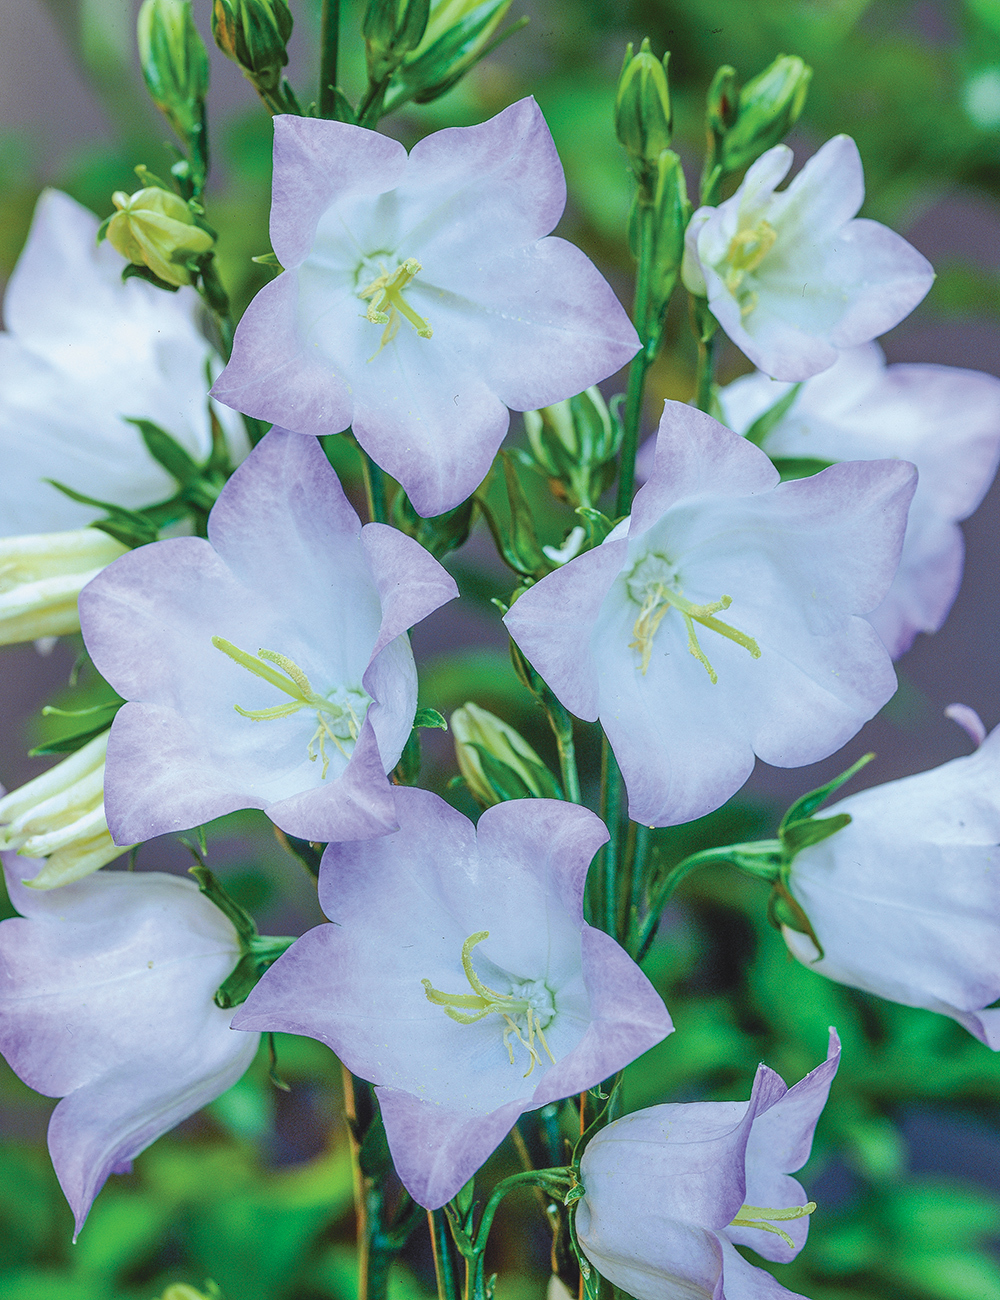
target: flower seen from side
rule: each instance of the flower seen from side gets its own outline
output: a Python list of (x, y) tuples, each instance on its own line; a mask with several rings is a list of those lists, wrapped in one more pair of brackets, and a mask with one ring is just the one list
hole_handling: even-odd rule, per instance
[(456, 1194), (525, 1112), (594, 1086), (666, 1036), (673, 1026), (658, 993), (615, 941), (583, 922), (582, 899), (588, 865), (608, 833), (596, 816), (580, 806), (548, 799), (519, 799), (486, 809), (476, 826), (429, 791), (399, 787), (394, 790), (399, 831), (377, 840), (329, 845), (320, 870), (320, 901), (331, 922), (307, 933), (277, 960), (238, 1011), (233, 1026), (305, 1034), (328, 1044), (354, 1073), (375, 1083), (393, 1161), (405, 1186), (420, 1205), (436, 1209)]
[(585, 1256), (605, 1278), (637, 1300), (776, 1300), (793, 1295), (770, 1275), (752, 1266), (734, 1247), (747, 1245), (768, 1261), (789, 1262), (805, 1244), (811, 1212), (816, 1208), (793, 1175), (807, 1161), (817, 1123), (839, 1063), (840, 1043), (832, 1028), (827, 1060), (790, 1089), (768, 1066), (759, 1066), (749, 1102), (708, 1102), (660, 1105), (629, 1114), (600, 1131), (587, 1146), (579, 1171), (585, 1193), (576, 1207), (576, 1234)]
[(208, 540), (178, 537), (133, 550), (93, 580), (80, 596), (81, 623), (88, 650), (101, 673), (128, 702), (116, 715), (108, 745), (104, 805), (115, 842), (130, 843), (193, 826), (237, 808), (260, 807), (286, 832), (309, 839), (360, 839), (395, 827), (388, 773), (395, 766), (411, 729), (416, 709), (416, 674), (406, 630), (456, 594), (455, 583), (420, 545), (385, 524), (361, 526), (318, 442), (273, 429), (228, 481), (209, 517)]
[(849, 814), (852, 821), (827, 839), (799, 851), (788, 872), (788, 888), (807, 916), (823, 955), (807, 935), (783, 926), (784, 938), (794, 956), (817, 973), (905, 1005), (927, 1008), (953, 1018), (995, 1051), (1000, 1045), (1000, 921), (1000, 729), (993, 730), (976, 752), (927, 771), (851, 794), (823, 811), (825, 815)]
[(237, 963), (241, 952), (233, 924), (189, 880), (157, 873), (101, 872), (49, 893), (22, 886), (25, 862), (5, 854), (6, 880), (12, 903), (22, 915), (0, 923), (0, 1050), (18, 1077), (43, 1095), (63, 1098), (52, 1113), (47, 1138), (53, 1165), (80, 1231), (94, 1199), (110, 1173), (128, 1173), (132, 1160), (157, 1138), (231, 1086), (248, 1069), (256, 1050), (258, 1036), (237, 1033), (228, 1026), (232, 1014), (215, 1006), (214, 993)]
[(585, 720), (600, 719), (621, 767), (633, 820), (650, 825), (680, 824), (719, 808), (749, 776), (756, 755), (775, 766), (795, 767), (816, 761), (841, 747), (896, 690), (889, 654), (865, 616), (881, 602), (897, 565), (915, 471), (899, 460), (838, 464), (813, 477), (783, 484), (764, 453), (694, 408), (668, 401), (660, 424), (653, 473), (634, 499), (632, 514), (598, 547), (569, 562), (521, 594), (503, 621), (520, 648), (566, 707)]
[(879, 223), (856, 216), (864, 197), (863, 169), (855, 141), (841, 134), (830, 140), (809, 160), (784, 191), (774, 192), (792, 166), (791, 148), (779, 143), (752, 164), (737, 192), (718, 206), (697, 209), (688, 227), (682, 276), (691, 293), (707, 299), (710, 310), (730, 339), (765, 373), (782, 380), (803, 380), (832, 366), (839, 351), (872, 340), (897, 324), (923, 299), (934, 278), (932, 266), (905, 239)]
[[(995, 476), (1000, 450), (1000, 379), (986, 373), (940, 365), (897, 364), (886, 367), (880, 348), (873, 343), (841, 353), (833, 367), (805, 383), (786, 412), (761, 444), (772, 458), (813, 458), (823, 462), (867, 458), (899, 457), (914, 463), (920, 475), (909, 514), (899, 569), (881, 605), (869, 615), (894, 659), (908, 650), (917, 632), (937, 632), (947, 616), (961, 583), (965, 544), (958, 524), (977, 508)], [(735, 380), (717, 394), (726, 424), (742, 434), (791, 387), (758, 373)]]
[(373, 459), (400, 482), (420, 515), (436, 516), (460, 504), (481, 482), (508, 427), (508, 409), (538, 409), (574, 395), (623, 366), (638, 349), (638, 338), (612, 290), (581, 251), (549, 234), (565, 207), (565, 176), (538, 105), (528, 98), (478, 126), (441, 130), (418, 143), (408, 156), (400, 143), (369, 130), (338, 122), (288, 116), (276, 117), (271, 241), (285, 272), (259, 293), (240, 322), (231, 361), (212, 390), (227, 405), (304, 434), (338, 433), (349, 426)]
[(83, 587), (100, 571), (127, 550), (125, 546), (99, 529), (85, 528), (50, 534), (13, 536), (0, 539), (0, 644), (9, 644), (72, 633), (79, 630), (78, 596)]
[[(0, 451), (5, 469), (0, 496), (0, 536), (48, 533), (83, 527), (104, 512), (70, 499), (45, 480), (53, 479), (82, 494), (134, 509), (174, 496), (176, 481), (152, 458), (131, 418), (147, 419), (166, 430), (199, 462), (211, 452), (206, 370), (219, 361), (198, 327), (200, 309), (197, 294), (186, 287), (171, 295), (139, 279), (121, 280), (125, 260), (107, 241), (97, 244), (98, 218), (63, 193), (47, 189), (38, 201), (28, 240), (8, 283), (3, 305), (6, 330), (0, 334)], [(231, 456), (238, 461), (248, 450), (239, 420), (221, 410)]]

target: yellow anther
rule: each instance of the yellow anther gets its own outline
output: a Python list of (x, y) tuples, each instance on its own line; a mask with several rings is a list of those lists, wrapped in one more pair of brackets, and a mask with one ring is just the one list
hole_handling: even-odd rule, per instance
[[(428, 1001), (441, 1007), (450, 1018), (461, 1025), (471, 1025), (494, 1013), (500, 1015), (506, 1024), (503, 1034), (503, 1043), (508, 1053), (511, 1065), (515, 1064), (512, 1037), (528, 1052), (530, 1059), (529, 1067), (524, 1077), (528, 1078), (541, 1058), (535, 1044), (536, 1036), (553, 1065), (555, 1060), (548, 1046), (535, 1008), (528, 998), (498, 992), (485, 985), (474, 969), (471, 958), (473, 948), (490, 936), (488, 931), (473, 933), (463, 944), (461, 958), (464, 972), (474, 992), (453, 994), (437, 990), (427, 978), (421, 979)], [(523, 1016), (527, 1038), (515, 1020), (514, 1016)]]
[(772, 1233), (781, 1237), (789, 1247), (794, 1249), (795, 1244), (791, 1236), (773, 1224), (793, 1220), (810, 1215), (817, 1207), (815, 1202), (809, 1201), (804, 1206), (782, 1208), (753, 1206), (745, 1203), (728, 1226), (748, 1227)]
[(758, 302), (758, 296), (755, 291), (741, 288), (745, 276), (758, 268), (777, 240), (777, 232), (765, 219), (751, 226), (741, 228), (732, 239), (724, 259), (726, 269), (723, 277), (725, 285), (739, 302), (742, 316), (747, 316), (754, 310)]
[(382, 263), (381, 274), (366, 287), (358, 292), (360, 299), (371, 299), (365, 315), (368, 322), (385, 325), (378, 351), (368, 360), (373, 360), (396, 335), (400, 326), (401, 318), (405, 318), (415, 329), (419, 337), (431, 339), (433, 331), (427, 320), (416, 313), (403, 296), (403, 291), (421, 269), (421, 265), (414, 258), (408, 258), (390, 273)]

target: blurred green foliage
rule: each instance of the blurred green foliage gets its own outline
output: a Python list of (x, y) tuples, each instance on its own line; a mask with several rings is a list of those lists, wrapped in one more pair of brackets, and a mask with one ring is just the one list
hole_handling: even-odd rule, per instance
[[(765, 919), (766, 887), (718, 867), (690, 878), (668, 911), (646, 965), (674, 1015), (677, 1032), (627, 1071), (626, 1104), (747, 1096), (757, 1060), (764, 1059), (791, 1084), (823, 1058), (829, 1025), (836, 1025), (844, 1042), (843, 1062), (804, 1180), (819, 1200), (806, 1251), (775, 1273), (786, 1287), (817, 1300), (995, 1300), (1000, 1293), (1000, 1201), (959, 1176), (916, 1176), (897, 1120), (906, 1106), (930, 1107), (959, 1126), (973, 1114), (1000, 1145), (1000, 1060), (952, 1022), (835, 986), (794, 963)], [(625, 43), (648, 36), (657, 55), (668, 49), (676, 148), (695, 171), (701, 159), (704, 92), (717, 65), (730, 62), (745, 81), (781, 53), (800, 55), (816, 72), (794, 139), (811, 148), (840, 131), (858, 139), (869, 185), (865, 214), (900, 227), (956, 185), (1000, 200), (1000, 0), (537, 0), (513, 3), (511, 18), (528, 11), (533, 21), (450, 93), (428, 106), (408, 108), (386, 126), (408, 144), (439, 126), (477, 122), (529, 92), (542, 104), (566, 168), (570, 199), (561, 231), (588, 248), (627, 300), (631, 264), (624, 235), (633, 182), (611, 125), (615, 86)], [(71, 1220), (43, 1148), (49, 1106), (5, 1071), (0, 1080), (0, 1300), (154, 1300), (170, 1282), (217, 1283), (225, 1300), (349, 1300), (356, 1294), (351, 1177), (338, 1067), (328, 1050), (305, 1038), (278, 1041), (278, 1070), (291, 1092), (272, 1085), (265, 1049), (244, 1081), (138, 1158), (133, 1176), (110, 1179), (76, 1247), (70, 1244)], [(118, 133), (113, 145), (87, 148), (52, 178), (36, 174), (30, 135), (0, 138), (0, 268), (9, 269), (23, 240), (40, 182), (52, 180), (106, 216), (112, 188), (131, 185), (133, 164), (164, 165), (159, 124), (138, 108), (141, 84), (121, 33), (121, 8), (95, 0), (49, 0)], [(245, 108), (226, 116), (209, 104), (215, 172), (206, 195), (222, 276), (239, 310), (273, 272), (249, 260), (267, 251), (271, 124), (247, 85)], [(504, 716), (551, 762), (552, 739), (501, 649), (493, 597), (507, 599), (514, 581), (473, 546), (447, 558), (485, 632), (476, 643), (422, 664), (421, 703), (448, 712), (470, 699)], [(492, 1252), (500, 1300), (539, 1300), (547, 1283), (547, 1235), (534, 1203), (526, 1197), (504, 1208)], [(664, 866), (696, 849), (772, 833), (778, 811), (734, 802), (707, 819), (654, 837)], [(921, 314), (995, 319), (1000, 313), (1000, 252), (993, 272), (954, 259), (943, 267)], [(240, 864), (222, 872), (241, 902), (252, 908), (273, 902), (276, 848), (251, 819), (227, 824), (221, 834), (248, 834)], [(679, 310), (672, 341), (653, 373), (652, 397), (690, 395), (694, 361)], [(535, 475), (522, 476), (543, 544), (557, 544), (576, 520)], [(392, 1300), (416, 1300), (432, 1287), (427, 1249), (417, 1238), (389, 1287)], [(342, 80), (349, 94), (360, 91), (364, 67), (359, 3), (344, 5)], [(444, 737), (425, 739), (424, 781), (473, 814), (473, 801), (447, 785), (455, 769)], [(292, 49), (316, 44), (318, 0), (297, 0)], [(358, 490), (356, 453), (339, 437), (327, 449), (349, 489)], [(596, 782), (596, 738), (582, 727), (578, 739), (586, 784)], [(517, 1159), (506, 1145), (494, 1165), (509, 1173)], [(292, 60), (315, 81), (315, 59)], [(304, 103), (315, 91), (295, 85)]]

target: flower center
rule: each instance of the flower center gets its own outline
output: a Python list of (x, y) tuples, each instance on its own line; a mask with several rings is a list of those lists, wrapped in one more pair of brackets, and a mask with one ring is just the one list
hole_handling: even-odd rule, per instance
[(727, 269), (723, 278), (726, 286), (738, 302), (743, 316), (750, 314), (757, 305), (758, 295), (753, 291), (742, 287), (745, 276), (758, 268), (776, 241), (777, 233), (770, 223), (762, 219), (753, 226), (740, 228), (731, 241), (724, 259)]
[(330, 760), (326, 752), (326, 742), (331, 741), (345, 758), (349, 758), (371, 699), (362, 690), (344, 686), (336, 687), (324, 696), (314, 691), (305, 673), (288, 657), (267, 649), (259, 649), (256, 658), (223, 638), (213, 635), (212, 644), (241, 666), (292, 697), (290, 702), (256, 710), (246, 710), (237, 704), (233, 706), (240, 715), (253, 720), (274, 720), (292, 716), (304, 707), (316, 710), (317, 727), (307, 747), (309, 761), (321, 760), (322, 766), (321, 779), (326, 779)]
[(358, 291), (359, 299), (370, 299), (365, 316), (370, 323), (385, 325), (378, 350), (369, 360), (373, 360), (389, 342), (393, 340), (398, 332), (402, 318), (406, 318), (421, 338), (431, 339), (433, 331), (426, 319), (417, 314), (403, 296), (403, 291), (421, 269), (421, 264), (412, 258), (407, 258), (392, 271), (388, 270), (384, 263), (380, 263), (381, 273), (364, 288)]
[(788, 1234), (767, 1220), (780, 1222), (789, 1221), (810, 1215), (817, 1207), (815, 1202), (810, 1201), (802, 1206), (785, 1208), (763, 1207), (744, 1204), (728, 1226), (749, 1227), (779, 1235), (793, 1250), (796, 1244)]
[(542, 1058), (535, 1044), (536, 1038), (554, 1065), (555, 1060), (548, 1046), (543, 1032), (555, 1015), (553, 995), (542, 980), (513, 982), (510, 993), (497, 992), (484, 984), (473, 967), (471, 959), (472, 949), (490, 936), (488, 931), (474, 933), (462, 945), (462, 962), (464, 971), (473, 992), (451, 994), (435, 989), (427, 978), (422, 979), (427, 999), (442, 1008), (449, 1017), (460, 1024), (470, 1025), (494, 1013), (501, 1016), (506, 1026), (503, 1032), (503, 1042), (513, 1066), (514, 1062), (513, 1037), (529, 1053), (530, 1063), (524, 1078), (528, 1078)]
[(653, 640), (660, 624), (671, 606), (679, 611), (687, 629), (689, 651), (705, 668), (713, 685), (718, 682), (717, 674), (700, 646), (694, 626), (695, 621), (745, 648), (755, 659), (760, 657), (761, 652), (755, 640), (738, 629), (713, 617), (717, 612), (728, 609), (732, 602), (731, 596), (724, 595), (717, 601), (702, 605), (693, 604), (676, 589), (679, 579), (676, 567), (662, 555), (650, 552), (638, 562), (627, 580), (628, 595), (641, 607), (633, 628), (633, 638), (628, 647), (639, 651), (641, 672), (645, 676), (651, 657)]

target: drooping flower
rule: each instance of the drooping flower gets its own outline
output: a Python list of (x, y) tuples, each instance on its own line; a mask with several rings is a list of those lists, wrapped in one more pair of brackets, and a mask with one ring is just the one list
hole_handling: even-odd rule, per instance
[(559, 238), (547, 238), (565, 204), (565, 177), (538, 105), (526, 98), (480, 126), (441, 130), (418, 143), (408, 156), (398, 141), (345, 123), (293, 116), (276, 117), (271, 245), (286, 271), (258, 294), (241, 320), (231, 361), (213, 389), (220, 401), (304, 434), (338, 433), (349, 426), (374, 460), (399, 480), (420, 515), (437, 515), (458, 505), (480, 484), (508, 427), (508, 409), (538, 409), (577, 393), (623, 366), (638, 349), (638, 339), (614, 293), (582, 252)]
[(127, 548), (103, 531), (92, 527), (58, 533), (0, 538), (0, 644), (10, 644), (79, 631), (78, 596), (83, 587), (106, 566), (124, 553)]
[(131, 552), (96, 577), (80, 596), (81, 624), (88, 649), (101, 674), (127, 700), (111, 727), (105, 781), (107, 820), (116, 842), (129, 843), (192, 826), (237, 808), (260, 807), (285, 831), (309, 839), (362, 838), (394, 828), (393, 805), (386, 774), (396, 764), (414, 721), (417, 679), (406, 630), (457, 593), (455, 583), (420, 545), (385, 524), (361, 526), (318, 442), (273, 429), (229, 480), (208, 519), (209, 541), (187, 537), (160, 541)]
[(759, 1066), (749, 1102), (710, 1102), (660, 1105), (624, 1116), (599, 1132), (586, 1147), (579, 1174), (586, 1192), (576, 1205), (576, 1233), (585, 1255), (604, 1277), (638, 1300), (780, 1300), (793, 1294), (745, 1259), (734, 1246), (749, 1246), (770, 1262), (789, 1262), (805, 1244), (810, 1214), (815, 1208), (792, 1175), (809, 1157), (814, 1130), (839, 1063), (840, 1041), (831, 1028), (828, 1059), (790, 1089), (767, 1066)]
[[(898, 457), (915, 463), (920, 476), (909, 514), (900, 567), (882, 604), (869, 615), (894, 659), (908, 650), (917, 631), (934, 632), (942, 626), (960, 586), (964, 556), (963, 536), (957, 524), (976, 509), (992, 482), (1000, 455), (1000, 378), (980, 372), (938, 365), (898, 364), (886, 367), (881, 349), (873, 343), (841, 353), (832, 368), (805, 383), (788, 411), (770, 431), (762, 445), (773, 458), (813, 458), (826, 462), (850, 459)], [(726, 424), (742, 434), (790, 388), (759, 372), (733, 382), (718, 393)]]
[[(150, 455), (138, 431), (127, 418), (144, 418), (164, 428), (196, 459), (203, 462), (212, 450), (205, 369), (218, 359), (198, 328), (199, 299), (189, 288), (172, 295), (138, 279), (120, 280), (125, 261), (107, 242), (96, 244), (97, 218), (66, 195), (50, 189), (40, 197), (28, 240), (10, 279), (3, 304), (6, 332), (0, 334), (0, 456), (5, 467), (0, 492), (0, 536), (44, 533), (80, 527), (100, 517), (103, 511), (72, 501), (45, 480), (52, 478), (81, 493), (133, 509), (172, 497), (177, 483)], [(232, 457), (238, 461), (247, 450), (239, 421), (222, 411)]]
[(782, 932), (793, 955), (817, 973), (905, 1005), (927, 1008), (951, 1017), (996, 1051), (1000, 1045), (1000, 931), (1000, 729), (994, 729), (976, 752), (924, 772), (855, 793), (824, 810), (824, 815), (850, 814), (851, 822), (825, 840), (801, 850), (792, 861), (787, 885), (806, 915), (823, 950), (822, 958), (808, 935), (785, 927)]
[[(111, 862), (134, 845), (115, 845), (107, 824), (103, 799), (105, 760), (109, 733), (105, 731), (34, 779), (0, 798), (0, 850), (11, 850), (31, 860), (45, 859), (29, 881), (32, 889), (51, 889), (73, 882)], [(15, 866), (14, 859), (8, 859), (11, 871)]]
[(869, 341), (893, 327), (922, 300), (934, 279), (932, 266), (906, 240), (879, 223), (855, 216), (865, 196), (862, 164), (854, 140), (840, 134), (826, 143), (805, 165), (785, 191), (774, 193), (792, 165), (792, 149), (778, 144), (753, 163), (736, 193), (717, 207), (698, 208), (688, 227), (682, 276), (691, 293), (706, 298), (712, 313), (730, 339), (764, 372), (780, 380), (803, 380), (833, 365), (839, 351)]
[(800, 481), (783, 483), (765, 454), (698, 410), (669, 401), (661, 420), (652, 475), (634, 498), (632, 514), (603, 543), (542, 579), (519, 598), (504, 619), (514, 640), (566, 707), (585, 720), (600, 719), (623, 772), (632, 819), (651, 825), (680, 824), (716, 809), (746, 781), (757, 755), (775, 766), (792, 767), (814, 762), (842, 746), (892, 694), (896, 685), (888, 653), (864, 615), (881, 602), (896, 567), (916, 472), (903, 461), (847, 462)]
[(661, 999), (636, 965), (609, 936), (583, 923), (582, 900), (587, 867), (608, 831), (593, 813), (577, 805), (540, 798), (498, 804), (483, 813), (477, 827), (429, 791), (395, 788), (399, 832), (361, 843), (329, 845), (320, 871), (320, 902), (333, 924), (317, 927), (298, 940), (265, 975), (232, 1021), (235, 1027), (307, 1034), (328, 1044), (354, 1073), (375, 1083), (397, 1173), (418, 1204), (436, 1209), (458, 1192), (524, 1112), (583, 1090), (612, 1074), (667, 1035), (673, 1027)]
[(214, 1005), (213, 994), (235, 966), (241, 953), (234, 926), (189, 880), (158, 873), (100, 872), (52, 893), (32, 890), (20, 884), (26, 861), (4, 854), (7, 888), (21, 916), (0, 923), (0, 1051), (21, 1079), (41, 1094), (62, 1098), (49, 1120), (48, 1141), (54, 1168), (74, 1214), (77, 1233), (108, 1174), (128, 1172), (132, 1159), (168, 1130), (227, 1089), (246, 1071), (255, 1054), (258, 1036), (235, 1033), (228, 1025), (232, 1014)]

